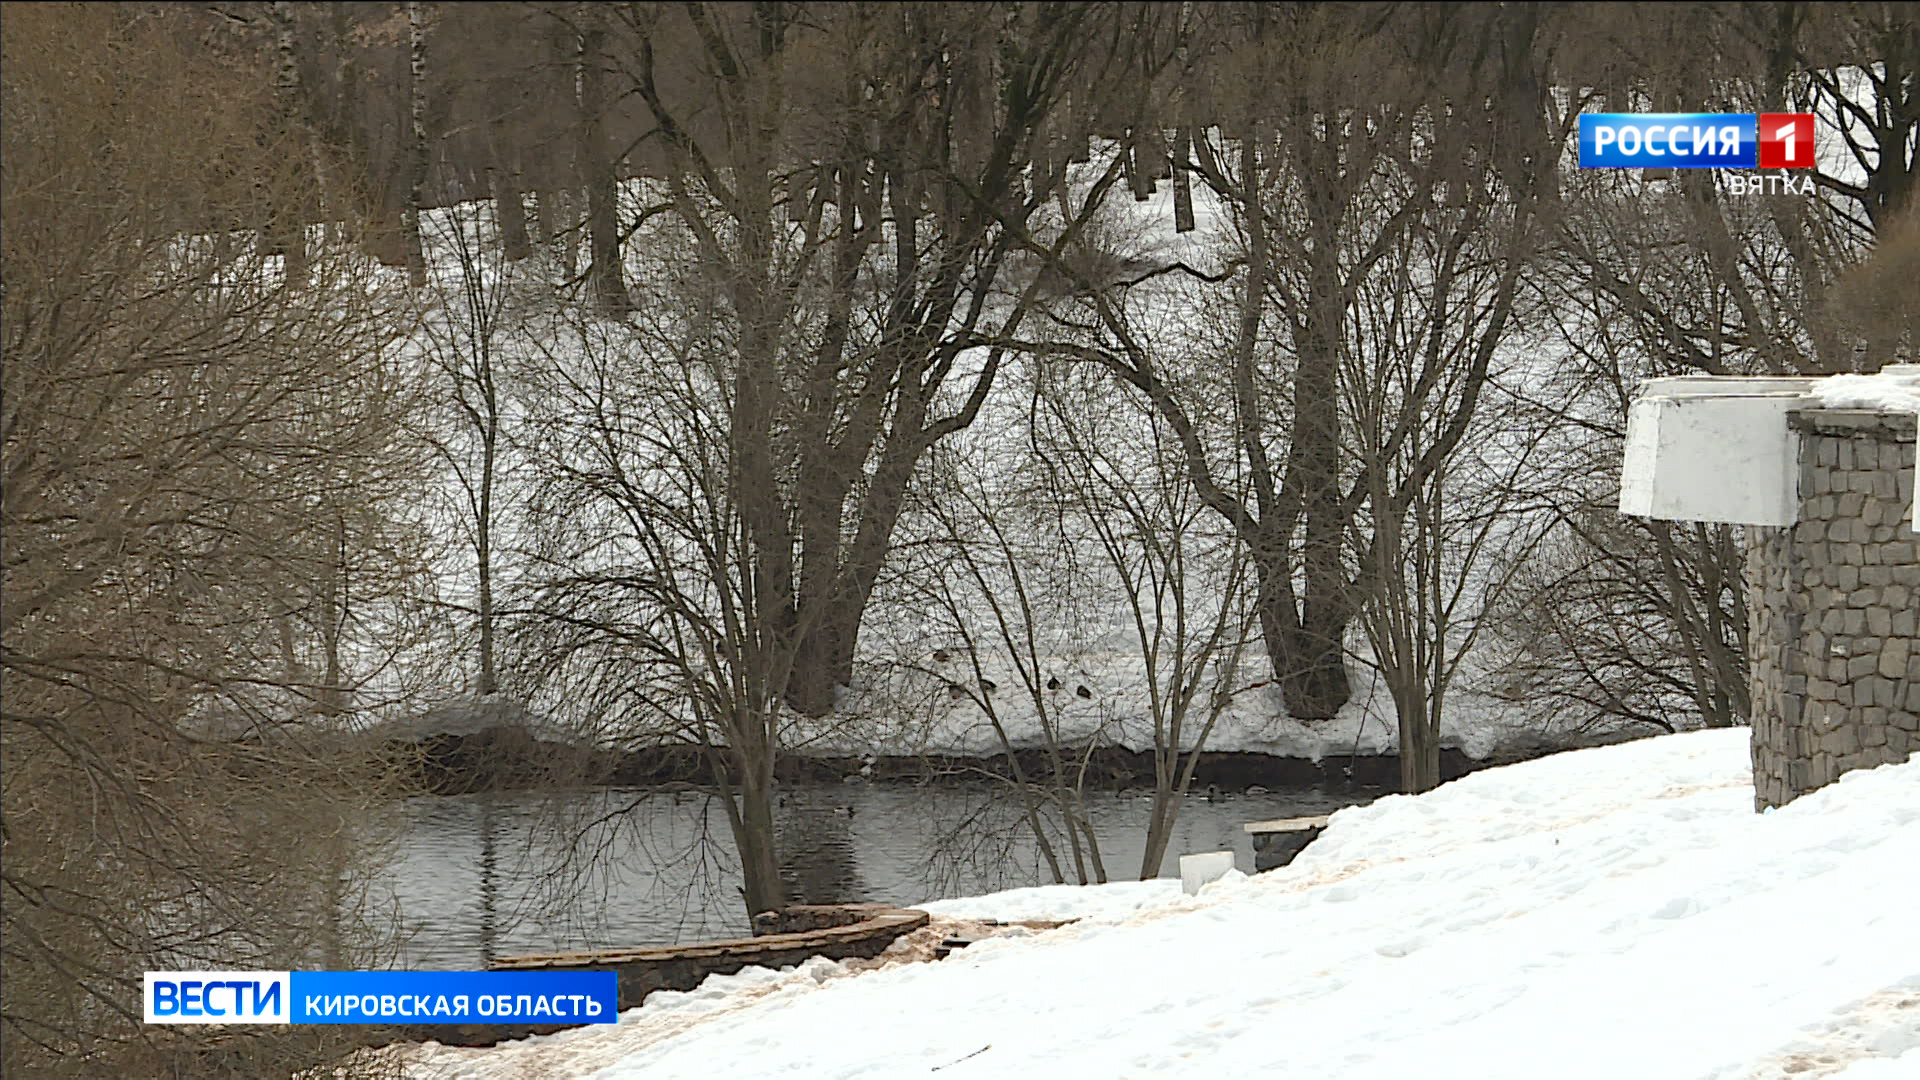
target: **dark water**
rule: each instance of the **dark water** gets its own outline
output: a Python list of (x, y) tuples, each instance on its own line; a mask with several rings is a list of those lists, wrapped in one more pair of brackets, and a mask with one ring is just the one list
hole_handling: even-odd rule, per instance
[[(415, 968), (476, 968), (491, 955), (675, 943), (747, 933), (738, 867), (721, 801), (705, 792), (614, 789), (556, 795), (505, 793), (416, 799), (405, 804), (396, 863), (377, 889), (394, 906), (407, 938), (400, 964)], [(882, 901), (905, 904), (1054, 881), (1006, 788), (950, 784), (826, 784), (784, 788), (776, 814), (790, 896), (802, 902)], [(1180, 854), (1232, 849), (1243, 872), (1254, 869), (1245, 821), (1326, 812), (1371, 797), (1343, 790), (1298, 789), (1259, 794), (1224, 792), (1210, 798), (1188, 797), (1161, 874), (1177, 877)], [(1143, 792), (1099, 792), (1086, 795), (1110, 881), (1138, 878), (1150, 797)], [(1064, 843), (1058, 848), (1070, 881), (1075, 879)]]

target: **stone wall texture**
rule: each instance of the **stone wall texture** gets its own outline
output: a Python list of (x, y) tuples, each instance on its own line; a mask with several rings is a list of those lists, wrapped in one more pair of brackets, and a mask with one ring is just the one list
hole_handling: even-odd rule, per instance
[(1857, 411), (1811, 410), (1790, 414), (1789, 425), (1800, 437), (1799, 512), (1793, 527), (1751, 527), (1746, 568), (1750, 625), (1754, 781), (1757, 808), (1777, 807), (1854, 769), (1904, 761), (1920, 747), (1920, 546), (1910, 525), (1914, 495), (1915, 419), (1912, 415)]

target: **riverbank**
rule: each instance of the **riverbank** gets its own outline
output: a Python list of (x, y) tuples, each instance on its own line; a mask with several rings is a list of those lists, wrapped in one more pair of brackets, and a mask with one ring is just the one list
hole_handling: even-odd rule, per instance
[[(1051, 779), (1055, 756), (1044, 748), (1048, 736), (1060, 742), (1059, 760), (1071, 762), (1073, 786), (1097, 790), (1126, 790), (1153, 785), (1155, 740), (1140, 674), (1116, 655), (1098, 662), (1083, 656), (1054, 691), (1045, 713), (1019, 695), (1000, 695), (991, 724), (976, 702), (936, 693), (916, 700), (896, 686), (848, 693), (834, 716), (787, 733), (795, 744), (776, 761), (776, 779), (785, 784), (849, 781), (912, 782), (951, 778), (1010, 779), (1013, 774)], [(699, 745), (666, 743), (614, 750), (502, 696), (445, 702), (411, 718), (391, 721), (363, 735), (412, 770), (423, 788), (439, 795), (571, 787), (712, 786), (712, 763)], [(1360, 674), (1353, 698), (1332, 718), (1308, 721), (1289, 716), (1276, 688), (1245, 691), (1219, 717), (1195, 772), (1193, 791), (1342, 787), (1370, 795), (1399, 788), (1399, 760), (1390, 700), (1371, 671)], [(1480, 769), (1652, 734), (1653, 729), (1596, 731), (1547, 719), (1521, 702), (1460, 689), (1441, 730), (1441, 778), (1448, 781)]]
[(1080, 919), (1065, 928), (976, 944), (943, 960), (858, 972), (828, 961), (710, 979), (692, 993), (656, 995), (612, 1025), (474, 1051), (432, 1046), (395, 1050), (409, 1076), (485, 1080), (525, 1075), (596, 1075), (603, 1079), (787, 1075), (825, 1080), (878, 1076), (1293, 1076), (1386, 1080), (1420, 1072), (1495, 1078), (1757, 1078), (1907, 1075), (1920, 1063), (1920, 939), (1911, 933), (1912, 898), (1920, 886), (1920, 761), (1855, 773), (1774, 813), (1754, 814), (1745, 730), (1671, 736), (1482, 770), (1420, 797), (1392, 796), (1335, 813), (1325, 834), (1287, 868), (1249, 877), (1234, 875), (1188, 898), (1171, 881), (1025, 890), (928, 905), (944, 917)]
[[(524, 790), (557, 784), (633, 788), (679, 785), (706, 786), (713, 782), (710, 761), (700, 747), (665, 745), (620, 752), (591, 750), (534, 737), (525, 728), (502, 725), (465, 733), (442, 733), (411, 741), (388, 741), (385, 752), (410, 766), (422, 789), (437, 794)], [(1391, 752), (1328, 754), (1316, 758), (1241, 750), (1204, 752), (1194, 773), (1193, 791), (1299, 788), (1349, 788), (1375, 794), (1399, 789), (1399, 757)], [(784, 755), (776, 762), (775, 777), (783, 783), (863, 782), (922, 782), (941, 779), (1010, 779), (1017, 774), (1044, 780), (1052, 776), (1053, 756), (1041, 748), (1026, 748), (1010, 756), (949, 754)], [(1098, 790), (1126, 790), (1152, 786), (1156, 770), (1153, 753), (1119, 746), (1073, 748), (1063, 756), (1085, 770), (1084, 787)], [(1441, 749), (1441, 778), (1450, 781), (1482, 768), (1509, 764), (1583, 747), (1578, 739), (1508, 745), (1480, 759), (1455, 746)]]

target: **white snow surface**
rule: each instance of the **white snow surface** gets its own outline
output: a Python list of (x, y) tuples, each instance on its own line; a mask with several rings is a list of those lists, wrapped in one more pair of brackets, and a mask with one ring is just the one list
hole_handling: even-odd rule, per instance
[(1872, 375), (1842, 374), (1815, 380), (1811, 392), (1824, 407), (1835, 409), (1862, 409), (1920, 413), (1920, 365), (1897, 365)]
[[(1043, 728), (1050, 726), (1067, 746), (1090, 742), (1140, 751), (1154, 747), (1154, 727), (1145, 666), (1139, 653), (1114, 642), (1123, 632), (1107, 633), (1109, 648), (1062, 652), (1042, 658), (1040, 674), (1060, 680), (1059, 690), (1043, 690), (1045, 717), (1003, 650), (983, 649), (981, 671), (999, 687), (993, 696), (996, 717), (1014, 746), (1041, 745)], [(954, 700), (933, 691), (938, 680), (916, 679), (904, 692), (900, 685), (843, 692), (842, 710), (816, 733), (811, 722), (795, 717), (794, 748), (801, 755), (934, 753), (984, 756), (1000, 752), (999, 734), (973, 696)], [(1318, 761), (1339, 755), (1392, 753), (1398, 746), (1397, 724), (1389, 690), (1374, 668), (1356, 663), (1349, 668), (1354, 694), (1332, 719), (1308, 720), (1289, 715), (1279, 686), (1267, 682), (1237, 693), (1223, 711), (1205, 746), (1210, 751), (1250, 752)], [(1441, 727), (1441, 743), (1483, 760), (1507, 747), (1532, 742), (1562, 742), (1580, 737), (1570, 726), (1543, 719), (1537, 702), (1500, 699), (1465, 686), (1451, 691)], [(945, 665), (954, 680), (975, 688), (971, 671), (958, 656)], [(1204, 722), (1204, 701), (1189, 719), (1181, 750), (1192, 749), (1192, 732)], [(1267, 664), (1263, 654), (1248, 664), (1257, 670)], [(892, 726), (868, 722), (871, 717), (891, 718)], [(1091, 695), (1083, 700), (1075, 691), (1082, 686)]]
[[(1159, 906), (1183, 896), (1179, 877), (1117, 882), (1099, 886), (1052, 885), (1013, 889), (977, 897), (935, 900), (913, 906), (939, 916), (1002, 921), (1096, 919), (1116, 921)], [(1246, 876), (1230, 870), (1229, 876)]]
[(1326, 832), (1289, 867), (1251, 877), (1235, 875), (1186, 898), (1163, 882), (1019, 891), (931, 905), (945, 914), (1081, 919), (1061, 929), (986, 940), (942, 960), (854, 974), (825, 959), (779, 973), (756, 969), (708, 981), (691, 994), (657, 994), (614, 1026), (583, 1029), (482, 1051), (427, 1047), (410, 1067), (413, 1076), (792, 1077), (1281, 1077), (1665, 1078), (1920, 1077), (1920, 760), (1854, 773), (1775, 812), (1753, 813), (1747, 730), (1737, 728), (1666, 736), (1480, 771), (1419, 797), (1394, 796), (1334, 814)]

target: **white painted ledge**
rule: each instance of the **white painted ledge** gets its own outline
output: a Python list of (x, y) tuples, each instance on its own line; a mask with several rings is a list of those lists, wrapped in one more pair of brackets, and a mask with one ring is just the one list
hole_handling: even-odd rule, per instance
[[(1687, 376), (1648, 380), (1630, 408), (1627, 439), (1622, 464), (1619, 503), (1621, 513), (1658, 519), (1780, 526), (1793, 525), (1798, 512), (1799, 436), (1785, 423), (1788, 411), (1833, 407), (1819, 377), (1737, 377)], [(1909, 367), (1890, 367), (1873, 381), (1885, 378), (1888, 391), (1920, 385), (1920, 374)], [(1920, 499), (1915, 499), (1915, 528), (1920, 530)]]

